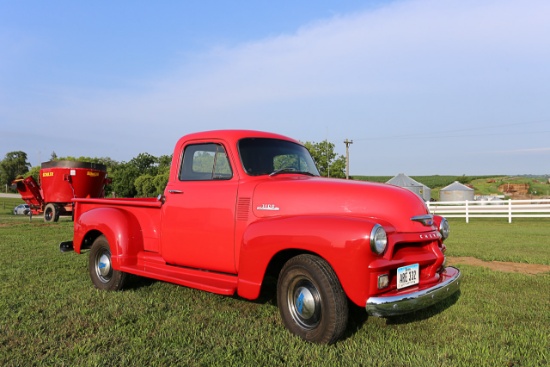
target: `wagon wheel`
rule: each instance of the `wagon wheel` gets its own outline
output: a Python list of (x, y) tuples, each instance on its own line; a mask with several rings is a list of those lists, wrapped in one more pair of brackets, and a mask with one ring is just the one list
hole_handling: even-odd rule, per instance
[(59, 220), (59, 216), (60, 212), (58, 207), (54, 204), (52, 203), (48, 203), (45, 208), (44, 213), (44, 221), (47, 222), (56, 222)]

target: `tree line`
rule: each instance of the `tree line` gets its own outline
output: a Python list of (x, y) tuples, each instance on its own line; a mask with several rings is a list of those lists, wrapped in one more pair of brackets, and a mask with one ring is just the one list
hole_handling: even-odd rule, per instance
[[(105, 196), (128, 197), (154, 197), (163, 192), (168, 180), (172, 155), (154, 156), (148, 153), (141, 153), (127, 162), (119, 162), (108, 157), (59, 157), (53, 151), (49, 161), (68, 160), (104, 164), (107, 168), (107, 175), (113, 182), (105, 187)], [(0, 163), (0, 181), (3, 187), (1, 191), (16, 192), (11, 183), (18, 178), (32, 176), (39, 183), (39, 176), (40, 166), (33, 166), (29, 163), (27, 154), (23, 151), (15, 151), (7, 153)], [(327, 140), (321, 142), (304, 142), (305, 146), (310, 152), (322, 177), (345, 178), (345, 157), (334, 152), (335, 145)]]

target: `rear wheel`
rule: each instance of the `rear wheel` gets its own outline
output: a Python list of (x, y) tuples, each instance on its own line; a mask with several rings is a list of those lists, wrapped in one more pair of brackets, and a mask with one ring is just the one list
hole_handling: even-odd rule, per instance
[(280, 274), (277, 287), (277, 302), (283, 322), (291, 332), (310, 342), (331, 344), (337, 341), (343, 334), (347, 326), (349, 309), (346, 296), (335, 273), (328, 263), (317, 256), (305, 254), (290, 259), (284, 266)]
[(48, 203), (45, 208), (44, 213), (44, 221), (47, 222), (57, 222), (59, 219), (59, 211), (58, 207), (54, 204), (52, 203)]
[(127, 274), (113, 269), (111, 259), (111, 252), (107, 239), (102, 235), (97, 238), (93, 243), (90, 251), (88, 267), (91, 279), (95, 287), (102, 290), (118, 290), (122, 289), (125, 283)]

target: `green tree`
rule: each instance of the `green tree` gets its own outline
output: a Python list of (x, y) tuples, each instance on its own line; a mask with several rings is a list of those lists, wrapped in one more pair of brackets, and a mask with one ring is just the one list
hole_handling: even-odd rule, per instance
[(154, 176), (149, 174), (141, 175), (135, 179), (134, 184), (136, 190), (137, 196), (142, 197), (152, 197), (156, 196), (156, 191), (154, 183)]
[(156, 157), (147, 153), (140, 153), (137, 157), (130, 159), (129, 163), (135, 166), (141, 174), (149, 174), (155, 176), (158, 172), (158, 167), (159, 159)]
[(164, 190), (168, 182), (169, 176), (169, 170), (162, 173), (161, 173), (154, 177), (153, 182), (153, 183), (155, 187), (155, 196), (164, 193)]
[(158, 158), (158, 170), (157, 174), (153, 179), (153, 184), (155, 188), (155, 196), (157, 196), (164, 193), (164, 190), (168, 182), (170, 171), (172, 159), (172, 155), (163, 155)]
[(42, 166), (33, 166), (27, 173), (25, 176), (26, 177), (32, 176), (38, 184), (39, 181), (40, 183), (39, 175), (41, 167)]
[(109, 193), (114, 193), (118, 197), (132, 197), (136, 196), (137, 192), (135, 185), (135, 181), (141, 174), (138, 169), (134, 164), (128, 163), (123, 162), (115, 166), (108, 172), (108, 176), (112, 179), (112, 183), (110, 187)]
[(110, 194), (114, 192), (117, 197), (133, 197), (137, 196), (148, 197), (156, 196), (164, 192), (164, 189), (168, 180), (172, 156), (167, 155), (163, 155), (158, 158), (148, 153), (141, 153), (127, 162), (117, 163), (111, 165), (107, 175), (112, 179), (112, 184), (108, 186), (106, 192)]
[(71, 156), (61, 157), (57, 157), (57, 156), (53, 159), (53, 154), (52, 156), (52, 160), (56, 160), (60, 161), (61, 160), (75, 161), (101, 164), (105, 165), (108, 169), (119, 164), (119, 162), (108, 157), (89, 157), (85, 156), (75, 157)]
[(31, 165), (27, 160), (27, 154), (22, 151), (15, 151), (7, 153), (4, 159), (0, 163), (0, 177), (2, 186), (11, 186), (12, 181), (16, 179), (19, 176), (24, 176), (28, 172)]
[(159, 157), (158, 158), (158, 173), (165, 173), (170, 171), (171, 164), (172, 160), (172, 156), (170, 155), (163, 155)]
[(309, 151), (321, 175), (325, 177), (330, 177), (345, 178), (345, 169), (346, 163), (344, 155), (339, 155), (334, 152), (334, 144), (326, 140), (318, 143), (309, 142), (305, 142), (304, 145)]

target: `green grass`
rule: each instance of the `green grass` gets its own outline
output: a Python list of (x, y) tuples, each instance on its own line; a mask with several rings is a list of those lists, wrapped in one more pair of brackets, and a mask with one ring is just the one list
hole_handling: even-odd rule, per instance
[(464, 219), (450, 218), (449, 222), (451, 226), (451, 235), (445, 243), (448, 249), (447, 256), (470, 256), (487, 261), (504, 261), (550, 265), (550, 218), (515, 218), (511, 224), (504, 218), (476, 218), (469, 223), (465, 223)]
[[(0, 197), (0, 213), (7, 215), (13, 213), (13, 211), (14, 207), (25, 202), (22, 199), (18, 198), (6, 198)], [(10, 219), (9, 216), (0, 216), (0, 220), (5, 221)]]
[[(87, 254), (59, 253), (57, 243), (72, 238), (72, 224), (66, 217), (57, 223), (45, 224), (41, 219), (10, 215), (14, 205), (3, 210), (0, 203), (0, 248), (4, 261), (0, 271), (0, 365), (11, 366), (167, 366), (240, 366), (245, 365), (310, 366), (546, 366), (549, 362), (550, 274), (530, 275), (498, 272), (479, 267), (460, 265), (464, 277), (460, 296), (414, 314), (391, 319), (367, 318), (363, 309), (354, 307), (349, 329), (343, 340), (331, 346), (309, 344), (290, 334), (283, 326), (273, 297), (265, 296), (255, 302), (212, 294), (166, 283), (134, 278), (128, 289), (121, 292), (102, 292), (93, 288), (87, 272)], [(550, 257), (550, 220), (529, 220), (510, 224), (497, 220), (484, 220), (466, 224), (453, 219), (451, 238), (447, 241), (448, 255), (548, 264)]]
[(529, 190), (528, 194), (533, 197), (544, 196), (550, 196), (550, 185), (547, 179), (542, 178), (520, 177), (514, 177), (504, 176), (502, 177), (497, 177), (489, 179), (487, 178), (481, 178), (473, 180), (469, 183), (475, 188), (476, 192), (484, 195), (495, 194), (501, 195), (503, 193), (498, 190), (498, 186), (509, 184), (529, 184)]

